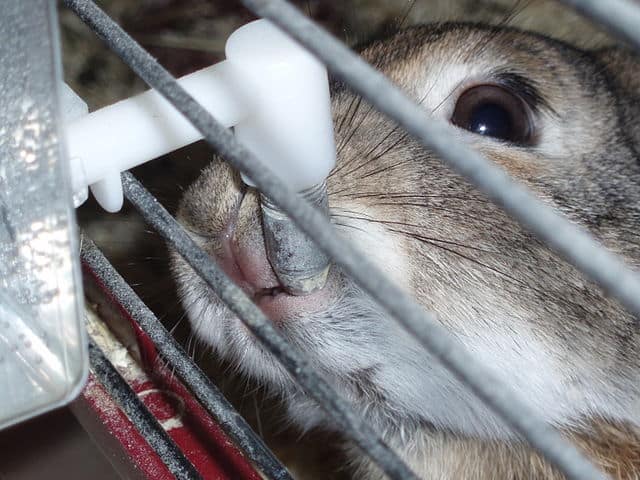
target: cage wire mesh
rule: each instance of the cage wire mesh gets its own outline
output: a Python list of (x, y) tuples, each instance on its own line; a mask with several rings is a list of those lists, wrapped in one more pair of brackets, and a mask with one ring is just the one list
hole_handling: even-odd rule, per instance
[[(313, 212), (269, 172), (256, 169), (258, 163), (192, 99), (176, 85), (168, 74), (89, 1), (65, 0), (65, 4), (73, 10), (103, 38), (147, 83), (161, 92), (202, 132), (206, 140), (234, 166), (251, 174), (260, 188), (284, 208), (336, 261), (358, 281), (432, 352), (454, 371), (481, 398), (571, 479), (605, 478), (602, 474), (518, 401), (506, 386), (502, 388), (481, 366), (476, 366), (466, 354), (451, 343), (436, 322), (393, 286), (357, 252), (336, 240), (327, 221)], [(636, 275), (614, 256), (607, 253), (589, 236), (578, 230), (504, 176), (481, 156), (455, 143), (447, 129), (425, 122), (418, 107), (337, 42), (319, 30), (307, 19), (284, 2), (245, 0), (245, 4), (257, 14), (269, 18), (314, 52), (331, 70), (376, 107), (387, 114), (466, 177), (619, 300), (636, 316), (640, 311), (640, 283)], [(322, 378), (311, 370), (303, 357), (290, 348), (270, 325), (268, 321), (190, 239), (170, 216), (130, 174), (124, 174), (125, 195), (155, 229), (185, 257), (191, 265), (249, 326), (264, 343), (283, 363), (312, 396), (318, 400), (365, 452), (372, 457), (391, 478), (413, 478), (411, 474), (368, 425), (364, 422), (336, 395)], [(639, 46), (638, 11), (630, 2), (611, 1), (605, 11), (597, 8), (603, 3), (572, 0), (566, 2), (584, 13), (602, 21), (612, 30)]]

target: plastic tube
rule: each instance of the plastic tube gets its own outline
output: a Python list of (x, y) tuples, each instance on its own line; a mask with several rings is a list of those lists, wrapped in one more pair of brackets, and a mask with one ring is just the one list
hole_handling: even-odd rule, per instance
[[(193, 126), (181, 115), (156, 91), (152, 90), (96, 111), (72, 122), (66, 126), (66, 146), (71, 165), (73, 192), (80, 192), (90, 185), (100, 204), (108, 211), (118, 211), (122, 205), (122, 196), (120, 184), (120, 173), (141, 164), (199, 140), (201, 136)], [(241, 108), (242, 94), (234, 90), (235, 83), (228, 62), (222, 62), (181, 78), (180, 83), (190, 93), (225, 126), (233, 126), (239, 122), (247, 108)]]
[[(227, 43), (227, 60), (181, 78), (178, 83), (189, 93), (225, 127), (235, 127), (239, 139), (299, 192), (323, 181), (335, 164), (335, 153), (326, 68), (309, 53), (267, 21), (259, 20), (245, 25), (232, 34)], [(73, 190), (79, 204), (86, 198), (86, 187), (90, 186), (99, 203), (108, 211), (118, 211), (122, 205), (120, 173), (155, 158), (199, 140), (203, 137), (187, 120), (156, 91), (151, 90), (76, 119), (66, 125), (66, 146), (71, 166)], [(63, 99), (63, 106), (71, 101)]]

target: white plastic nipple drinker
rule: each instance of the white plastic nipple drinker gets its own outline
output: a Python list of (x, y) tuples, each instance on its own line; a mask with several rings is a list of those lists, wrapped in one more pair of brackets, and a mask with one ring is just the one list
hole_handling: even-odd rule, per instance
[[(253, 111), (236, 125), (235, 132), (238, 139), (259, 158), (263, 159), (284, 179), (309, 202), (328, 213), (326, 185), (325, 180), (335, 165), (335, 150), (327, 73), (323, 64), (276, 27), (266, 22), (247, 24), (232, 34), (225, 45), (228, 60), (240, 74), (242, 84)], [(266, 249), (269, 260), (281, 284), (290, 294), (305, 295), (322, 288), (326, 282), (330, 264), (329, 259), (291, 220), (285, 213), (265, 196), (261, 194), (261, 205)], [(252, 186), (251, 179), (242, 176), (245, 182)]]
[[(292, 39), (266, 20), (257, 20), (240, 28), (229, 37), (226, 46), (227, 60), (181, 78), (178, 82), (223, 125), (234, 128), (238, 138), (245, 146), (305, 197), (324, 210), (327, 206), (324, 181), (335, 164), (335, 151), (327, 75), (325, 67)], [(123, 201), (120, 173), (143, 163), (201, 139), (201, 134), (157, 92), (152, 90), (78, 118), (68, 124), (66, 130), (67, 150), (71, 165), (73, 191), (77, 206), (86, 199), (89, 186), (97, 201), (107, 210), (113, 212), (121, 208)], [(262, 196), (262, 210), (267, 253), (273, 269), (286, 290), (297, 295), (307, 294), (324, 286), (330, 262), (281, 210)], [(242, 176), (245, 182), (253, 186), (251, 179)]]

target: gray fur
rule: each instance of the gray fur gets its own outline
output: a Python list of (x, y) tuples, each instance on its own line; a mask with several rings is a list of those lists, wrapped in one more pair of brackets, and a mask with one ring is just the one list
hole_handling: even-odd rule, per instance
[[(590, 435), (596, 424), (625, 425), (633, 431), (640, 423), (640, 370), (639, 323), (589, 281), (555, 255), (395, 126), (336, 82), (333, 97), (339, 161), (328, 180), (331, 215), (341, 234), (365, 248), (375, 261), (425, 306), (469, 349), (512, 385), (548, 422), (576, 435)], [(369, 45), (362, 54), (436, 116), (447, 122), (460, 92), (474, 84), (499, 82), (506, 72), (523, 76), (535, 91), (538, 104), (533, 107), (538, 132), (534, 146), (515, 146), (460, 130), (460, 140), (474, 146), (634, 265), (640, 264), (639, 226), (640, 170), (640, 67), (634, 55), (616, 48), (590, 53), (542, 36), (513, 29), (464, 24), (413, 27)], [(551, 469), (520, 445), (510, 432), (340, 272), (333, 273), (328, 290), (331, 300), (300, 314), (290, 312), (276, 325), (383, 433), (426, 478), (497, 478), (487, 471), (488, 458), (503, 458), (504, 479), (531, 468), (541, 478), (556, 478)], [(294, 420), (304, 429), (328, 425), (321, 412), (293, 386), (279, 367), (261, 351), (238, 323), (177, 256), (172, 263), (196, 333), (252, 376), (282, 392)], [(236, 174), (217, 160), (185, 194), (179, 218), (210, 253), (220, 255), (219, 236), (232, 215), (238, 214), (234, 240), (239, 245), (262, 245), (255, 191), (245, 192)], [(486, 459), (464, 462), (465, 451)], [(585, 447), (599, 462), (602, 457)]]

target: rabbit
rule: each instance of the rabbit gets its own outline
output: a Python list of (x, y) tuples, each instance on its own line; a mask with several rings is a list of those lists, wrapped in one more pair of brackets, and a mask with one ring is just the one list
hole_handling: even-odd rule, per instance
[[(338, 162), (327, 181), (330, 218), (340, 237), (357, 246), (381, 270), (425, 307), (477, 359), (508, 385), (549, 424), (557, 428), (615, 479), (640, 478), (640, 349), (638, 320), (448, 167), (440, 159), (335, 79), (331, 87)], [(409, 27), (364, 46), (359, 53), (425, 108), (425, 114), (452, 125), (458, 140), (476, 149), (636, 268), (640, 261), (640, 63), (635, 54), (620, 46), (587, 51), (543, 35), (505, 26), (453, 22)], [(194, 239), (248, 293), (286, 339), (347, 398), (422, 479), (559, 479), (564, 477), (494, 415), (338, 268), (332, 267), (325, 288), (306, 296), (290, 296), (281, 289), (266, 257), (257, 192), (243, 184), (238, 173), (217, 158), (185, 192), (177, 217)], [(180, 296), (196, 336), (247, 375), (281, 395), (291, 421), (304, 431), (337, 428), (175, 252), (171, 261)], [(352, 445), (346, 445), (355, 479), (383, 479), (382, 473)]]

